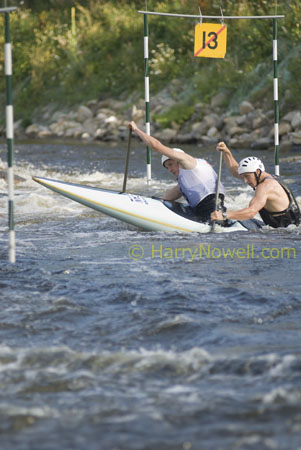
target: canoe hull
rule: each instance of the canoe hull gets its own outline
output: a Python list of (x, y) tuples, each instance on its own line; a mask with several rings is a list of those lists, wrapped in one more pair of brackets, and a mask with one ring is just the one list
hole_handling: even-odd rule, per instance
[[(114, 191), (102, 189), (39, 177), (33, 177), (33, 180), (51, 190), (97, 211), (148, 231), (189, 232), (200, 232), (205, 233), (210, 232), (212, 226), (188, 218), (173, 211), (171, 203), (161, 201), (163, 200), (129, 193), (121, 193)], [(239, 222), (233, 221), (232, 225), (226, 228), (222, 227), (216, 227), (226, 232), (239, 231), (246, 231), (249, 229)]]

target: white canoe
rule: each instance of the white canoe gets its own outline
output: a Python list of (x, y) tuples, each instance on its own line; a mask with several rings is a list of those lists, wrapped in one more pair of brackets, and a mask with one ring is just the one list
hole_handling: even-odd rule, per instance
[[(211, 226), (206, 223), (200, 223), (193, 214), (190, 207), (178, 202), (168, 202), (160, 199), (147, 197), (135, 194), (124, 193), (71, 183), (39, 177), (33, 177), (33, 180), (50, 189), (68, 198), (100, 212), (130, 224), (149, 231), (196, 232), (206, 233), (211, 231)], [(230, 221), (230, 226), (224, 227), (216, 225), (216, 231), (228, 232), (239, 231), (244, 231), (258, 229), (258, 225), (250, 221), (244, 223), (236, 221)]]

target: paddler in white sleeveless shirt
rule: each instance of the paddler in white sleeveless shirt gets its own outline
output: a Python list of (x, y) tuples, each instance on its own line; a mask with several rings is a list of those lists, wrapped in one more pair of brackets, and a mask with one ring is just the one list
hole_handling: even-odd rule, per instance
[[(166, 192), (163, 200), (172, 201), (179, 199), (183, 195), (195, 213), (203, 223), (210, 221), (210, 215), (215, 209), (215, 196), (217, 184), (217, 175), (212, 166), (205, 159), (197, 159), (180, 149), (167, 147), (154, 137), (148, 135), (138, 128), (135, 122), (129, 122), (129, 128), (138, 135), (147, 146), (161, 154), (162, 165), (166, 168), (177, 178), (178, 184)], [(226, 210), (224, 206), (224, 187), (220, 185), (219, 207), (222, 211)]]

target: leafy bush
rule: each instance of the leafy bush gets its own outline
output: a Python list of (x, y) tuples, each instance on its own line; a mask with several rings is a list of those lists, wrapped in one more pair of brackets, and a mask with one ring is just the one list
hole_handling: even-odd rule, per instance
[(189, 105), (185, 104), (179, 104), (175, 105), (171, 108), (165, 113), (154, 115), (154, 120), (163, 128), (167, 128), (171, 126), (173, 122), (180, 125), (189, 120), (192, 115), (194, 111), (194, 106)]

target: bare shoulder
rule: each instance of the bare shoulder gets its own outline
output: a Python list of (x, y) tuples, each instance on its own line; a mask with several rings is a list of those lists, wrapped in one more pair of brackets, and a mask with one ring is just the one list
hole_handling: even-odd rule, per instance
[(267, 195), (269, 199), (270, 198), (278, 198), (283, 196), (285, 199), (287, 196), (284, 190), (281, 186), (278, 181), (269, 174), (267, 174), (265, 180), (258, 185), (256, 189), (256, 193), (259, 195)]

